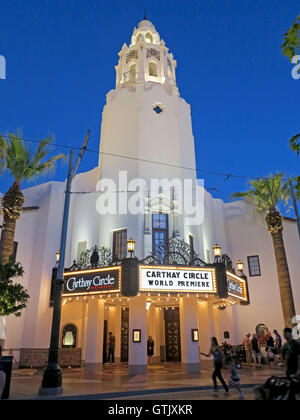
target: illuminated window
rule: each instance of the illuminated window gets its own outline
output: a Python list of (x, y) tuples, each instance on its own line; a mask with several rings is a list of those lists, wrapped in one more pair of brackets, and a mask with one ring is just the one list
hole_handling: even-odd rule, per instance
[(249, 276), (261, 276), (261, 271), (260, 267), (259, 256), (255, 255), (257, 256), (249, 256), (247, 257), (248, 261)]
[(136, 41), (138, 43), (143, 41), (143, 39), (144, 39), (142, 34), (140, 32), (137, 36)]
[(130, 82), (134, 82), (136, 79), (136, 65), (134, 64), (130, 66), (129, 75), (129, 80)]
[(153, 37), (151, 33), (149, 31), (148, 34), (147, 32), (145, 36), (146, 42), (153, 43)]
[(72, 324), (68, 324), (68, 325), (64, 327), (62, 337), (62, 346), (63, 348), (67, 347), (72, 348), (76, 348), (77, 332), (76, 326)]
[(123, 259), (127, 257), (127, 229), (124, 229), (113, 232), (113, 258), (118, 258), (119, 260)]
[(149, 75), (155, 77), (157, 77), (157, 66), (155, 62), (150, 62), (149, 65)]
[(159, 256), (163, 264), (167, 249), (168, 233), (168, 215), (160, 213), (158, 214), (152, 214), (152, 240), (153, 254)]

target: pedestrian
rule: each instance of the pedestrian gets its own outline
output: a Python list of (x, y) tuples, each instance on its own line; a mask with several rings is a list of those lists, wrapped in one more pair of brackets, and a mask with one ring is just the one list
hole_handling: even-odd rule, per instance
[(107, 360), (109, 364), (110, 362), (110, 355), (112, 358), (112, 363), (114, 366), (115, 360), (115, 355), (114, 357), (115, 349), (115, 336), (111, 333), (113, 332), (109, 332), (108, 345), (108, 358)]
[(252, 334), (251, 346), (252, 348), (252, 354), (255, 366), (257, 367), (257, 363), (258, 361), (258, 366), (261, 366), (261, 353), (260, 346), (256, 333)]
[(291, 328), (285, 328), (283, 334), (284, 332), (284, 337), (286, 341), (282, 348), (282, 355), (285, 362), (286, 370), (286, 377), (296, 376), (300, 378), (300, 343), (293, 339), (292, 332)]
[(273, 332), (275, 336), (275, 354), (279, 355), (278, 356), (278, 364), (279, 366), (282, 365), (282, 339), (280, 335), (276, 329)]
[(201, 354), (206, 357), (210, 357), (211, 355), (213, 356), (214, 364), (214, 371), (212, 375), (213, 382), (214, 386), (214, 391), (217, 392), (218, 390), (217, 384), (217, 380), (216, 379), (218, 378), (224, 388), (226, 396), (227, 395), (229, 394), (229, 389), (222, 376), (221, 368), (223, 367), (224, 359), (223, 353), (220, 347), (216, 338), (217, 337), (212, 337), (211, 340), (211, 345), (210, 350), (208, 354), (202, 353)]
[(238, 375), (236, 365), (234, 361), (230, 355), (229, 357), (227, 357), (226, 361), (229, 367), (230, 374), (229, 381), (230, 386), (234, 388), (238, 391), (240, 395), (240, 399), (244, 399), (244, 394), (241, 388), (240, 379)]
[(250, 367), (252, 359), (252, 353), (251, 342), (250, 340), (251, 334), (249, 333), (244, 337), (243, 344), (246, 355), (247, 366)]
[(4, 389), (6, 381), (6, 375), (3, 367), (1, 363), (2, 352), (2, 348), (0, 344), (0, 399), (1, 399)]
[(269, 367), (273, 367), (274, 365), (274, 354), (270, 346), (269, 348), (268, 346), (267, 351), (268, 363)]
[(147, 349), (148, 363), (150, 364), (152, 360), (154, 353), (154, 341), (152, 337), (150, 335), (147, 341)]
[(269, 367), (274, 365), (274, 359), (275, 347), (274, 340), (270, 332), (267, 334), (266, 345), (266, 350)]

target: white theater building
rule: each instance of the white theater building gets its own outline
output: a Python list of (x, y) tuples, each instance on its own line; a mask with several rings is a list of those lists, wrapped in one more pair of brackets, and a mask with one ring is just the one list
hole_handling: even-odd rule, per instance
[[(108, 92), (102, 118), (99, 167), (78, 175), (73, 180), (65, 267), (71, 267), (74, 260), (79, 264), (85, 252), (96, 246), (110, 249), (113, 256), (122, 259), (127, 257), (127, 240), (132, 237), (135, 241), (135, 255), (141, 262), (155, 252), (155, 248), (168, 243), (168, 238), (178, 238), (178, 244), (186, 243), (207, 265), (214, 262), (213, 245), (220, 244), (223, 254), (227, 254), (234, 264), (242, 259), (248, 282), (250, 305), (242, 305), (245, 293), (230, 293), (225, 300), (217, 296), (213, 276), (210, 284), (182, 282), (181, 287), (175, 287), (163, 277), (162, 269), (157, 277), (163, 281), (143, 286), (141, 270), (139, 272), (140, 288), (136, 296), (125, 296), (121, 289), (77, 291), (75, 286), (63, 295), (61, 327), (62, 364), (83, 365), (90, 371), (101, 371), (108, 331), (112, 331), (116, 339), (116, 363), (128, 363), (130, 373), (144, 373), (147, 365), (147, 336), (152, 336), (155, 342), (153, 363), (180, 362), (190, 371), (197, 371), (202, 363), (198, 350), (208, 352), (210, 337), (216, 336), (220, 342), (224, 341), (224, 331), (229, 333), (229, 342), (234, 345), (241, 343), (246, 332), (253, 333), (259, 324), (263, 324), (271, 331), (284, 328), (272, 239), (265, 227), (263, 219), (253, 215), (243, 200), (227, 203), (212, 197), (197, 180), (194, 143), (190, 106), (180, 95), (176, 82), (177, 62), (150, 21), (142, 20), (134, 31), (129, 46), (123, 44), (116, 69), (116, 88)], [(17, 223), (16, 240), (18, 244), (17, 259), (24, 266), (25, 274), (22, 281), (30, 296), (30, 301), (21, 318), (10, 317), (6, 319), (5, 349), (12, 349), (21, 366), (37, 366), (45, 360), (50, 341), (52, 310), (50, 303), (52, 272), (60, 242), (65, 184), (60, 182), (50, 182), (24, 190), (26, 207), (33, 210), (24, 212)], [(296, 313), (300, 314), (300, 249), (296, 221), (287, 218), (284, 223), (284, 237), (296, 308)], [(196, 197), (199, 210), (195, 218), (180, 209), (180, 195), (188, 178), (193, 183), (185, 189), (199, 192)], [(137, 179), (143, 180), (141, 194), (144, 211), (137, 214), (127, 208), (134, 203)], [(163, 184), (156, 190), (150, 187), (153, 179), (176, 180), (168, 196)], [(193, 272), (189, 265), (180, 263), (182, 249), (178, 253), (178, 267), (170, 265), (164, 269), (170, 272), (183, 270), (182, 275)], [(101, 188), (100, 180), (113, 180), (117, 188), (105, 195)], [(159, 272), (153, 264), (150, 269), (145, 268), (144, 276), (154, 276)], [(123, 271), (119, 279), (124, 285), (128, 280)], [(107, 204), (110, 210), (106, 215), (100, 211)]]

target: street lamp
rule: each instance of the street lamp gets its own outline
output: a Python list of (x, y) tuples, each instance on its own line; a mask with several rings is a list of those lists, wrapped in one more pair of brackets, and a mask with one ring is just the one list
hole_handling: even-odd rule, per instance
[(58, 265), (60, 258), (60, 251), (57, 251), (56, 254), (56, 265)]
[(243, 272), (243, 267), (244, 265), (242, 261), (240, 260), (238, 260), (237, 263), (237, 267), (238, 271)]
[(215, 262), (218, 262), (220, 260), (221, 254), (221, 247), (217, 244), (215, 245), (214, 245), (213, 249), (215, 260)]
[(135, 249), (135, 245), (136, 243), (132, 237), (127, 241), (127, 249), (131, 256), (132, 259)]

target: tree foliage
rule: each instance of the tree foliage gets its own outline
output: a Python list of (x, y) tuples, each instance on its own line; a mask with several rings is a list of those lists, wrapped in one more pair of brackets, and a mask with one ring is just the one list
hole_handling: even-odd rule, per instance
[(0, 134), (0, 167), (9, 171), (11, 175), (18, 184), (20, 184), (25, 180), (32, 180), (38, 177), (54, 170), (56, 161), (57, 161), (66, 157), (62, 154), (54, 156), (46, 160), (44, 160), (49, 154), (51, 150), (50, 143), (53, 138), (49, 137), (39, 141), (39, 145), (34, 153), (30, 147), (28, 147), (25, 143), (20, 132), (8, 134), (7, 139)]
[(0, 260), (0, 316), (8, 316), (13, 314), (17, 317), (21, 316), (21, 312), (27, 305), (29, 298), (27, 291), (21, 284), (13, 282), (15, 279), (23, 276), (24, 272), (23, 268), (20, 263), (16, 263), (11, 258), (8, 263), (4, 264)]
[(300, 14), (293, 22), (292, 26), (291, 27), (288, 32), (283, 35), (284, 42), (281, 46), (281, 50), (283, 55), (289, 58), (290, 62), (294, 56), (297, 55), (300, 49)]
[(284, 178), (284, 174), (282, 173), (271, 175), (271, 176), (267, 178), (261, 178), (254, 180), (249, 181), (251, 188), (244, 192), (238, 192), (231, 195), (234, 197), (240, 197), (245, 199), (251, 205), (253, 209), (259, 213), (265, 214), (271, 210), (276, 209), (279, 204), (283, 202), (287, 205), (290, 198), (290, 192), (289, 183)]

